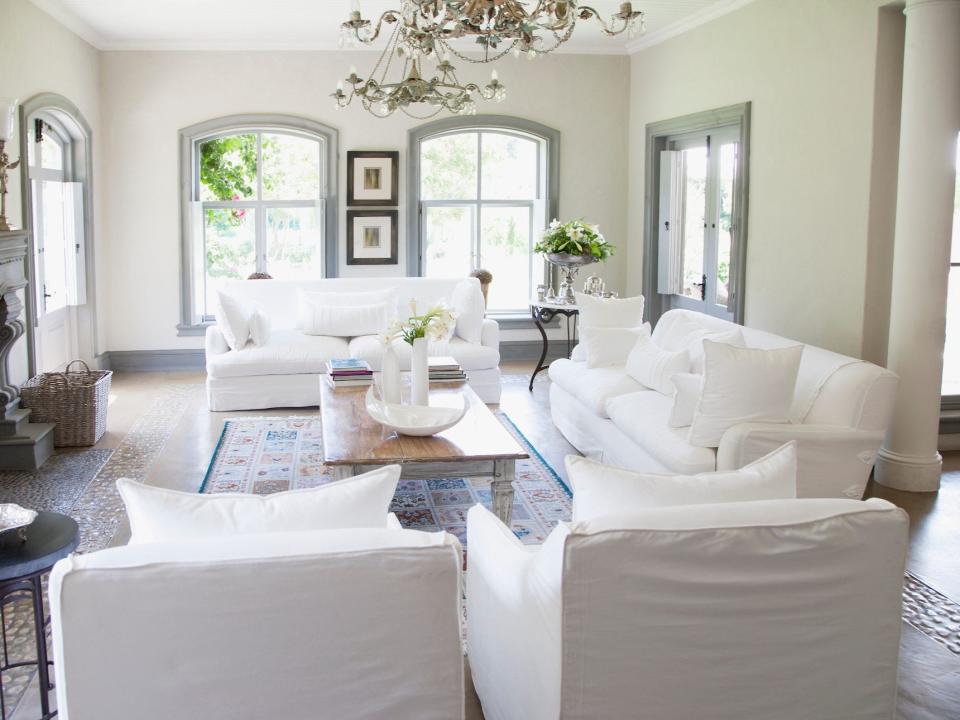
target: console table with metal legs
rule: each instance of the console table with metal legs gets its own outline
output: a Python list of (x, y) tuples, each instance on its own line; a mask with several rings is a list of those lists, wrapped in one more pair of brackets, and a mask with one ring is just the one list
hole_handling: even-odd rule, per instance
[(544, 363), (548, 354), (549, 342), (544, 323), (549, 323), (560, 314), (567, 318), (566, 327), (567, 358), (569, 357), (577, 340), (579, 309), (576, 305), (544, 301), (536, 301), (530, 304), (531, 315), (542, 338), (542, 352), (530, 379), (528, 390), (532, 391), (535, 378), (542, 370), (549, 368)]
[[(50, 708), (49, 693), (52, 688), (46, 638), (47, 618), (44, 607), (43, 578), (58, 560), (65, 557), (75, 550), (79, 542), (79, 531), (77, 523), (69, 517), (53, 512), (40, 512), (32, 524), (19, 531), (7, 531), (0, 541), (0, 625), (2, 629), (2, 655), (0, 659), (0, 719), (8, 720), (9, 716), (3, 695), (3, 675), (12, 670), (26, 666), (37, 666), (41, 713), (39, 720), (49, 720), (57, 715), (57, 711)], [(31, 601), (36, 660), (11, 660), (6, 627), (7, 608), (15, 602), (29, 597)]]

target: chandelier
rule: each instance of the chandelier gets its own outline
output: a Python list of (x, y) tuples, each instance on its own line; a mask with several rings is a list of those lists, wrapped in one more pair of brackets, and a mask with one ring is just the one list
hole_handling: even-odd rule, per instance
[[(506, 96), (506, 89), (499, 81), (496, 70), (492, 71), (489, 83), (482, 87), (475, 83), (461, 83), (457, 77), (455, 69), (446, 59), (439, 60), (436, 69), (437, 74), (427, 81), (421, 74), (422, 56), (402, 48), (401, 26), (396, 26), (369, 79), (360, 79), (355, 68), (351, 67), (348, 78), (339, 82), (333, 96), (337, 109), (346, 107), (356, 98), (367, 111), (378, 117), (388, 117), (398, 110), (416, 119), (427, 119), (445, 110), (458, 114), (476, 114), (476, 98), (501, 102)], [(399, 81), (387, 82), (387, 76), (395, 58), (404, 58)], [(426, 109), (423, 113), (413, 111), (417, 106)], [(345, 92), (344, 81), (351, 87)]]
[[(577, 20), (596, 20), (606, 36), (615, 36), (626, 32), (632, 37), (644, 31), (644, 13), (633, 9), (631, 2), (622, 2), (618, 11), (605, 20), (594, 7), (579, 4), (578, 0), (401, 0), (399, 10), (387, 10), (375, 23), (363, 17), (356, 1), (348, 20), (341, 25), (340, 43), (356, 46), (372, 43), (378, 38), (385, 24), (402, 28), (400, 46), (411, 55), (451, 54), (470, 62), (491, 62), (511, 52), (518, 57), (525, 54), (529, 59), (555, 50), (572, 36)], [(482, 51), (482, 58), (467, 56), (451, 45), (450, 40), (472, 36)]]

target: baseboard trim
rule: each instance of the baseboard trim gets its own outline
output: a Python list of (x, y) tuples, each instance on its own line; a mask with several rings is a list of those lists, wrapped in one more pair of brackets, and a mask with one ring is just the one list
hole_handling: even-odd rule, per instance
[(178, 370), (197, 370), (205, 368), (205, 351), (201, 349), (160, 349), (158, 350), (106, 351), (100, 358), (101, 366), (105, 369), (121, 372), (140, 372)]
[[(98, 358), (101, 368), (121, 372), (139, 372), (185, 370), (199, 370), (205, 368), (205, 351), (201, 349), (159, 349), (149, 350), (108, 351)], [(542, 342), (535, 340), (517, 340), (500, 342), (501, 361), (537, 361), (542, 351)], [(550, 342), (547, 358), (547, 362), (566, 356), (566, 343), (562, 341)]]

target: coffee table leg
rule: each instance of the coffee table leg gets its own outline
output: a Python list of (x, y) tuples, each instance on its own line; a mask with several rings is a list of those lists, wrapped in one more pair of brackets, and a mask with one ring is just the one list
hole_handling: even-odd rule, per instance
[(491, 485), (493, 510), (497, 517), (509, 527), (511, 523), (514, 494), (513, 481), (515, 477), (515, 460), (499, 460), (494, 462), (494, 473)]
[(349, 465), (336, 465), (331, 467), (332, 473), (335, 481), (346, 479), (352, 477), (357, 474), (355, 466)]

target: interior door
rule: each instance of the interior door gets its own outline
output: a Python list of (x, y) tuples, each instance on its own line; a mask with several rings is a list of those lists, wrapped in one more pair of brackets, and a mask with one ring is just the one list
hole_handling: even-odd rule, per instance
[(73, 183), (64, 182), (66, 167), (65, 143), (52, 127), (44, 124), (40, 143), (32, 142), (31, 165), (30, 169), (33, 207), (37, 316), (36, 338), (38, 371), (45, 372), (62, 368), (77, 352), (70, 297), (72, 259), (77, 250), (75, 239), (75, 204), (73, 200)]
[(673, 234), (677, 242), (661, 241), (661, 248), (674, 248), (670, 251), (660, 250), (661, 288), (667, 287), (666, 309), (683, 308), (734, 320), (730, 306), (735, 214), (733, 202), (739, 155), (739, 134), (737, 128), (731, 127), (708, 132), (671, 138), (661, 166), (670, 161), (670, 171), (661, 176), (660, 195), (661, 235)]

